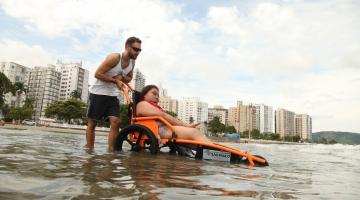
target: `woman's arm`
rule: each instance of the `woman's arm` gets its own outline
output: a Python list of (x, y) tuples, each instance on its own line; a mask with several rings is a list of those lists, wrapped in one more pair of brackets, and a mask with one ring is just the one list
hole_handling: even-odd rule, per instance
[(158, 116), (162, 117), (166, 120), (172, 125), (183, 126), (189, 127), (190, 125), (187, 124), (176, 118), (175, 118), (168, 114), (164, 112), (153, 106), (147, 102), (144, 101), (137, 104), (136, 112), (137, 116), (144, 116), (142, 117), (151, 116)]

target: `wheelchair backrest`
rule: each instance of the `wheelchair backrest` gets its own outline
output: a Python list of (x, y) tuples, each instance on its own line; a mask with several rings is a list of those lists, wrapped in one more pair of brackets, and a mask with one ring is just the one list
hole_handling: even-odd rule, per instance
[(138, 102), (139, 104), (140, 100), (140, 92), (138, 91), (134, 91), (132, 94), (132, 101), (130, 105), (129, 106), (129, 111), (128, 115), (131, 122), (131, 118), (133, 117), (136, 117), (136, 106)]

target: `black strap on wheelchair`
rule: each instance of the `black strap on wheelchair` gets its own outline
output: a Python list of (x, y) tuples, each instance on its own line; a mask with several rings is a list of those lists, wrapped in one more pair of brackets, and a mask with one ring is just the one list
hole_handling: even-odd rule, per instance
[(140, 92), (136, 91), (135, 90), (132, 94), (132, 103), (131, 105), (132, 109), (132, 113), (130, 114), (133, 114), (129, 116), (133, 117), (136, 117), (136, 106), (138, 102), (139, 104), (140, 100)]

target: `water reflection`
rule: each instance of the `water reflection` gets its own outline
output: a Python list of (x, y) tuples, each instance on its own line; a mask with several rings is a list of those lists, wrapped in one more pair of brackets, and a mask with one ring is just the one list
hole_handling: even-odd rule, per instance
[[(232, 182), (237, 185), (238, 179), (251, 181), (260, 177), (264, 177), (264, 175), (254, 174), (249, 175), (245, 173), (235, 174), (233, 170), (225, 170), (221, 171), (213, 169), (221, 169), (224, 164), (204, 161), (199, 161), (188, 158), (171, 155), (164, 153), (160, 155), (155, 155), (136, 153), (114, 153), (116, 154), (94, 155), (87, 159), (82, 166), (83, 177), (82, 180), (85, 185), (89, 186), (89, 195), (83, 195), (79, 197), (87, 198), (91, 196), (101, 196), (105, 198), (118, 197), (131, 197), (159, 199), (170, 197), (174, 197), (180, 193), (184, 196), (205, 195), (209, 195), (215, 197), (227, 196), (240, 197), (255, 197), (259, 195), (258, 191), (250, 190), (245, 190), (241, 186), (232, 188), (228, 187), (228, 183), (224, 183), (226, 176), (234, 176), (227, 182)], [(236, 166), (236, 169), (250, 170), (244, 167)], [(230, 167), (226, 163), (224, 167)]]
[(133, 153), (124, 154), (120, 153), (110, 154), (111, 153), (103, 155), (94, 155), (86, 160), (82, 166), (83, 177), (82, 180), (86, 185), (90, 186), (89, 193), (96, 196), (100, 195), (104, 197), (124, 196), (129, 197), (138, 196), (155, 198), (156, 200), (159, 193), (157, 190), (158, 188), (173, 187), (204, 189), (204, 186), (198, 185), (199, 181), (196, 181), (186, 178), (181, 177), (198, 176), (202, 174), (200, 167), (196, 164), (184, 163), (184, 158), (175, 158), (166, 154), (162, 155), (152, 155)]

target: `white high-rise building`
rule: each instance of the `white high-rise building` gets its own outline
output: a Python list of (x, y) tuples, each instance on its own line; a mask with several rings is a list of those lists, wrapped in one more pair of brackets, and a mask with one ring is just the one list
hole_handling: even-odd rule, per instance
[(175, 99), (173, 99), (169, 96), (160, 96), (159, 99), (159, 106), (163, 108), (164, 110), (173, 112), (173, 113), (177, 114), (178, 112), (178, 101)]
[[(134, 73), (133, 71), (133, 78), (131, 82), (129, 83), (132, 88), (140, 92), (145, 86), (146, 81), (145, 77), (142, 72), (138, 69), (135, 69)], [(120, 104), (126, 104), (127, 102), (126, 103), (125, 95), (121, 92), (118, 98)], [(132, 94), (130, 91), (129, 96), (131, 98), (132, 98)]]
[(179, 119), (189, 124), (192, 118), (193, 122), (194, 123), (201, 123), (207, 121), (208, 121), (208, 104), (204, 102), (201, 102), (199, 98), (197, 97), (187, 97), (189, 98), (184, 98), (179, 102), (178, 115)]
[(169, 96), (167, 94), (167, 89), (163, 88), (162, 84), (160, 82), (158, 86), (159, 90), (159, 97), (165, 96)]
[(29, 74), (28, 85), (28, 97), (34, 100), (33, 104), (34, 108), (34, 118), (37, 122), (40, 118), (45, 117), (45, 111), (48, 105), (54, 102), (59, 100), (59, 91), (60, 87), (61, 73), (57, 71), (55, 65), (49, 65), (46, 67), (36, 67), (31, 70)]
[(262, 104), (257, 104), (255, 105), (256, 109), (256, 128), (261, 132), (259, 133), (264, 133), (273, 132), (273, 108), (270, 106), (269, 106)]
[(280, 134), (281, 137), (288, 136), (295, 136), (295, 113), (282, 108), (278, 108), (280, 109), (276, 110), (275, 117), (275, 133)]
[(215, 118), (213, 117), (219, 117), (220, 122), (225, 125), (227, 125), (228, 115), (228, 110), (226, 109), (221, 106), (214, 106), (214, 108), (209, 108), (208, 111), (208, 120), (209, 122)]
[(295, 125), (296, 135), (300, 136), (300, 138), (304, 139), (311, 140), (312, 134), (312, 119), (309, 115), (305, 114), (296, 114), (295, 117)]
[[(23, 83), (25, 88), (27, 87), (27, 78), (29, 73), (31, 69), (29, 68), (13, 62), (1, 62), (0, 65), (0, 72), (2, 72), (11, 82), (13, 84), (17, 82)], [(12, 95), (9, 91), (9, 93), (5, 94), (5, 104), (9, 105), (9, 107), (18, 107), (23, 105), (26, 98), (25, 92), (21, 92), (23, 93), (19, 94)]]
[(144, 75), (143, 74), (139, 69), (135, 69), (135, 71), (133, 73), (133, 79), (130, 83), (131, 86), (137, 91), (141, 91), (145, 86), (145, 80), (146, 80)]
[(60, 91), (59, 96), (59, 100), (65, 100), (71, 97), (71, 93), (76, 90), (77, 91), (81, 94), (81, 100), (87, 104), (89, 93), (88, 83), (89, 79), (89, 71), (83, 68), (82, 67), (82, 63), (64, 63), (58, 60), (57, 65), (57, 69), (61, 74)]
[(236, 107), (230, 107), (228, 111), (228, 125), (233, 126), (234, 126), (236, 130), (240, 133), (246, 131), (250, 131), (254, 129), (256, 129), (256, 108), (250, 104), (251, 105), (243, 105), (243, 101), (237, 101), (237, 103)]

